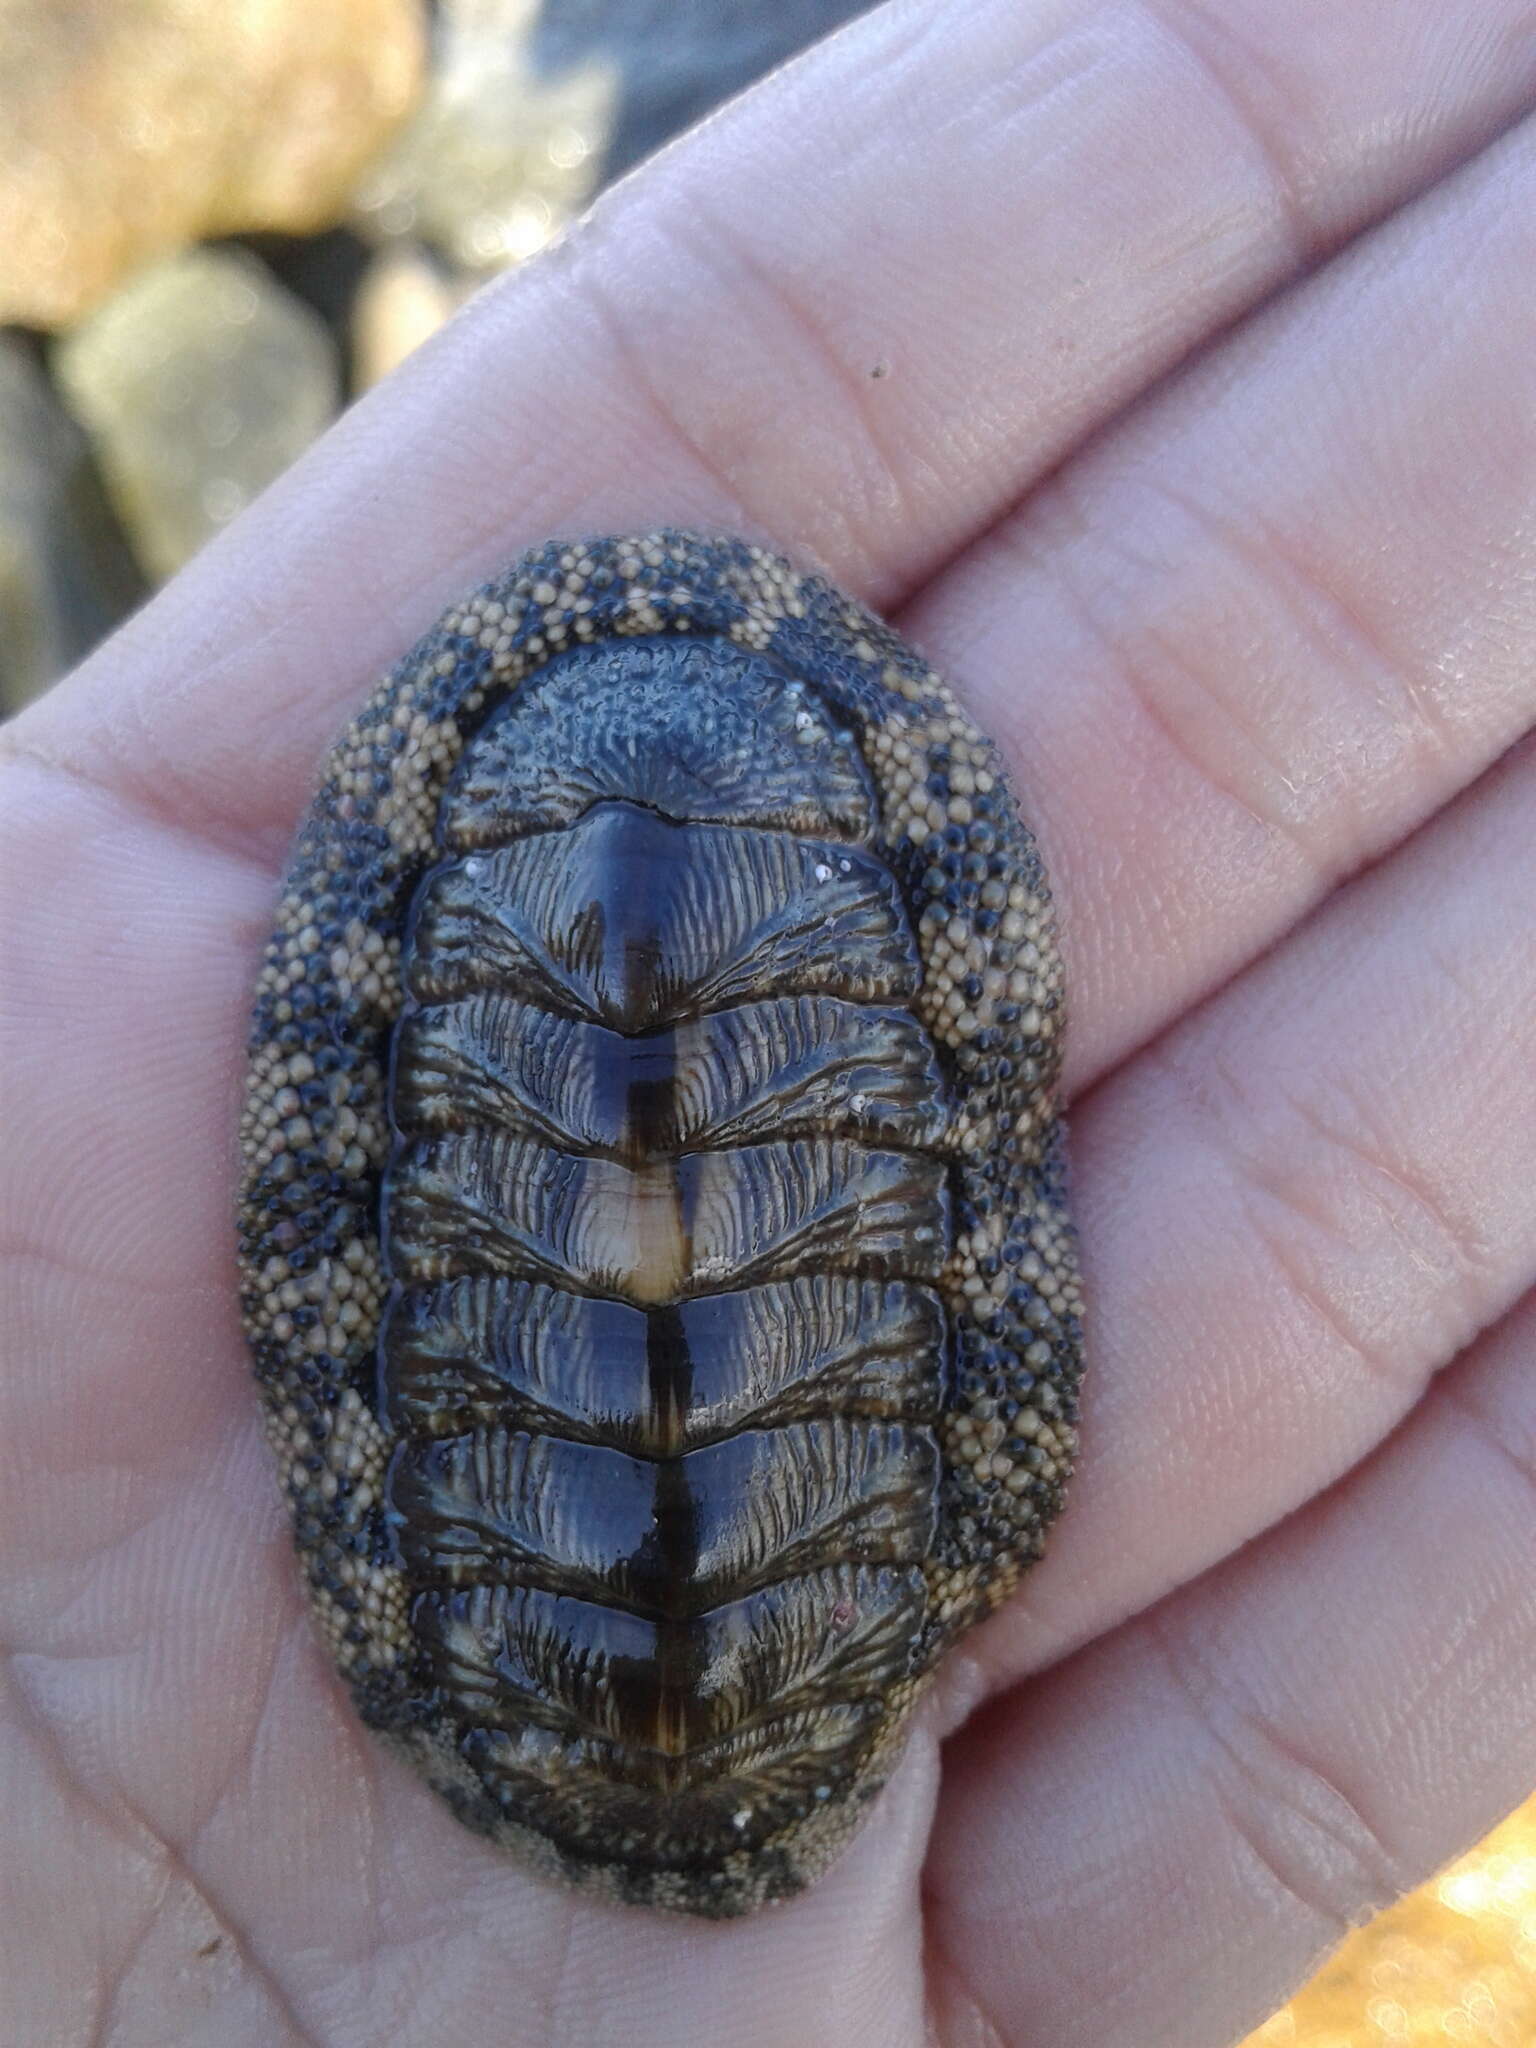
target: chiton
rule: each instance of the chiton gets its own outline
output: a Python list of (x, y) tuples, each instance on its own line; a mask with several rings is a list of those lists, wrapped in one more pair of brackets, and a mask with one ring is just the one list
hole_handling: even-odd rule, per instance
[(1064, 1009), (1048, 889), (996, 753), (919, 654), (833, 586), (744, 541), (668, 533), (547, 545), (451, 612), (383, 682), (333, 750), (294, 850), (258, 988), (242, 1132), (241, 1263), (245, 1320), (314, 1612), (364, 1719), (416, 1765), (463, 1819), (546, 1872), (626, 1900), (720, 1917), (796, 1892), (840, 1849), (893, 1766), (914, 1704), (941, 1651), (1012, 1587), (1060, 1506), (1074, 1447), (1081, 1310), (1055, 1097)]

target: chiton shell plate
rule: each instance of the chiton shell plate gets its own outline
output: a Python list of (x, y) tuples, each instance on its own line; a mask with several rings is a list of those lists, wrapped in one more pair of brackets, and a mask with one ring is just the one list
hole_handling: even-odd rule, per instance
[(257, 993), (242, 1130), (240, 1249), (245, 1322), (314, 1613), (360, 1712), (473, 1825), (546, 1873), (637, 1903), (729, 1916), (800, 1890), (841, 1847), (894, 1765), (914, 1704), (943, 1649), (1008, 1593), (1060, 1507), (1074, 1446), (1081, 1312), (1055, 1097), (1064, 1009), (1049, 890), (995, 750), (916, 651), (833, 586), (746, 542), (665, 532), (546, 546), (451, 612), (381, 684), (331, 753), (293, 853)]

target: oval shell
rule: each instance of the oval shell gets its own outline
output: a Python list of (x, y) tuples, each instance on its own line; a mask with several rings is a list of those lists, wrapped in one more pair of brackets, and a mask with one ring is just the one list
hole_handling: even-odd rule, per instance
[(547, 1873), (635, 1902), (726, 1916), (796, 1892), (840, 1849), (896, 1761), (913, 1706), (941, 1651), (1010, 1590), (1060, 1506), (1074, 1447), (1081, 1313), (1055, 1100), (1063, 1011), (1049, 891), (996, 754), (920, 656), (847, 596), (747, 542), (667, 532), (547, 546), (450, 613), (384, 681), (332, 752), (294, 852), (258, 989), (242, 1132), (241, 1263), (245, 1321), (315, 1615), (362, 1715), (475, 1826)]

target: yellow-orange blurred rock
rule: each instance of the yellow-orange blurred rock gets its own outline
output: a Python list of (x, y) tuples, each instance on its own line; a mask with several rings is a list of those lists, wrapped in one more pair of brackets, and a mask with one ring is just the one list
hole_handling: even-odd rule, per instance
[(354, 386), (360, 391), (383, 378), (443, 324), (460, 302), (465, 293), (419, 245), (404, 243), (383, 249), (373, 256), (359, 283), (351, 315), (351, 345)]
[(421, 0), (69, 0), (0, 0), (0, 319), (51, 328), (70, 324), (142, 263), (204, 235), (259, 229), (309, 233), (336, 220), (359, 173), (415, 102), (423, 69), (424, 31)]
[(1246, 2041), (1242, 2048), (1478, 2048), (1531, 2048), (1536, 2042), (1536, 1804), (1534, 1799), (1441, 1876), (1350, 1936), (1304, 1990)]
[(141, 273), (59, 347), (55, 367), (67, 401), (90, 435), (108, 488), (143, 566), (152, 577), (167, 577), (305, 449), (338, 410), (340, 378), (335, 345), (319, 316), (279, 285), (262, 264), (243, 252), (203, 249), (175, 256)]
[(535, 253), (583, 206), (593, 190), (617, 96), (617, 72), (594, 59), (552, 77), (541, 75), (528, 58), (528, 42), (540, 0), (442, 0), (430, 82), (420, 109), (358, 186), (355, 217), (362, 232), (381, 240), (410, 235), (431, 243), (471, 275), (484, 276)]

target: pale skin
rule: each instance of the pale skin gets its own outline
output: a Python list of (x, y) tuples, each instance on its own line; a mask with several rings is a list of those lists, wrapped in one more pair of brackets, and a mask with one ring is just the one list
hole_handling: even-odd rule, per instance
[[(0, 1385), (0, 1623), (5, 1651), (0, 2033), (16, 2044), (662, 2044), (1219, 2048), (1265, 2017), (1343, 1929), (1477, 1837), (1536, 1784), (1536, 1174), (1536, 755), (1536, 431), (1536, 27), (1532, 0), (983, 1), (963, 11), (913, 0), (859, 22), (617, 191), (560, 248), (485, 294), (77, 674), (10, 728), (3, 783), (6, 1366)], [(876, 1819), (813, 1894), (748, 1922), (711, 1927), (594, 1905), (530, 1879), (468, 1833), (359, 1729), (308, 1625), (237, 1331), (231, 1225), (243, 1021), (283, 853), (321, 752), (376, 676), (452, 600), (545, 536), (668, 524), (747, 531), (829, 573), (915, 637), (1005, 747), (1058, 891), (1070, 977), (1074, 1166), (1092, 1316), (1082, 1469), (1047, 1561), (951, 1661)]]

